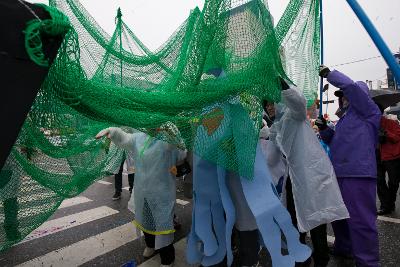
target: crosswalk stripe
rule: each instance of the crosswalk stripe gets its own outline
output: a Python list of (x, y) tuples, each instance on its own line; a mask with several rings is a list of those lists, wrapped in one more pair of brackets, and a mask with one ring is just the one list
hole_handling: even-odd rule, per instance
[(72, 198), (64, 200), (59, 207), (59, 209), (61, 209), (73, 206), (80, 204), (86, 203), (92, 201), (92, 200), (85, 197), (74, 197), (76, 198)]
[[(20, 208), (18, 211), (18, 219), (22, 219), (23, 218), (37, 216), (38, 214), (45, 213), (49, 208), (50, 207), (48, 203), (43, 203), (43, 204), (35, 206), (30, 206), (26, 208)], [(3, 221), (4, 219), (5, 218), (3, 213), (1, 214), (0, 215), (0, 221)]]
[[(17, 200), (19, 205), (28, 203), (34, 201), (38, 200), (51, 199), (51, 198), (56, 196), (56, 194), (55, 193), (50, 191), (44, 192), (42, 188), (29, 187), (33, 189), (27, 194), (23, 192), (22, 191), (23, 195), (17, 196)], [(0, 201), (0, 208), (4, 207), (3, 206), (3, 202)], [(34, 190), (39, 189), (36, 191)]]
[[(37, 215), (42, 213), (48, 209), (50, 204), (43, 202), (38, 205), (29, 206), (26, 208), (20, 208), (18, 211), (18, 218), (20, 219), (33, 216), (37, 216)], [(92, 201), (92, 200), (89, 199), (85, 197), (74, 197), (76, 198), (67, 199), (62, 202), (58, 209), (61, 209), (81, 204)], [(37, 200), (45, 200), (46, 198), (45, 196), (41, 195), (35, 195), (37, 196), (32, 196), (32, 198), (27, 197), (23, 199), (18, 198), (18, 203), (21, 204), (28, 204), (29, 202), (33, 202)], [(4, 214), (0, 214), (0, 221), (4, 221)], [(49, 194), (48, 199), (50, 200), (53, 196), (54, 198), (54, 194)]]
[(190, 202), (184, 200), (178, 199), (176, 199), (176, 203), (184, 206), (190, 203)]
[(56, 194), (52, 192), (44, 192), (46, 193), (41, 193), (26, 195), (24, 195), (20, 197), (18, 197), (18, 203), (21, 204), (30, 202), (38, 200), (44, 200), (48, 198), (50, 199), (51, 198), (56, 196)]
[(102, 206), (97, 208), (92, 209), (66, 216), (56, 219), (48, 221), (35, 230), (24, 239), (19, 244), (23, 243), (39, 238), (62, 231), (93, 221), (109, 216), (113, 215), (118, 213), (119, 211), (110, 208), (106, 206)]
[(135, 227), (132, 223), (128, 223), (97, 235), (83, 240), (66, 247), (50, 252), (44, 255), (23, 263), (17, 266), (21, 267), (50, 266), (56, 267), (73, 266), (79, 266), (95, 258), (118, 248), (138, 238)]
[(25, 186), (36, 186), (41, 187), (39, 183), (36, 181), (32, 179), (28, 180), (23, 180), (21, 184)]
[(382, 216), (378, 216), (378, 220), (388, 222), (400, 224), (400, 219), (393, 218)]
[(113, 183), (105, 181), (101, 180), (100, 180), (96, 182), (102, 184), (106, 185), (110, 185)]
[[(180, 199), (176, 199), (176, 202), (177, 204), (185, 206), (190, 203), (190, 202), (183, 200)], [(124, 187), (121, 189), (126, 190), (128, 191), (130, 187)]]

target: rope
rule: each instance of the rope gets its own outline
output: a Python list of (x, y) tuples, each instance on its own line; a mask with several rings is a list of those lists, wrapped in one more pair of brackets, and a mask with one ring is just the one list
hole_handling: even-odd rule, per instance
[(363, 59), (352, 61), (348, 62), (335, 65), (330, 66), (330, 67), (334, 67), (346, 65), (357, 63), (358, 63), (374, 59), (382, 58), (382, 56), (374, 56), (376, 57), (371, 57)]
[(68, 18), (62, 13), (55, 8), (42, 4), (37, 4), (46, 10), (50, 15), (51, 19), (42, 20), (35, 14), (33, 10), (28, 7), (22, 0), (17, 0), (22, 4), (29, 9), (36, 18), (28, 22), (25, 31), (25, 46), (27, 53), (32, 61), (40, 66), (47, 67), (49, 66), (49, 61), (43, 52), (43, 46), (41, 37), (43, 33), (44, 34), (52, 36), (58, 36), (66, 34), (69, 30), (71, 26)]

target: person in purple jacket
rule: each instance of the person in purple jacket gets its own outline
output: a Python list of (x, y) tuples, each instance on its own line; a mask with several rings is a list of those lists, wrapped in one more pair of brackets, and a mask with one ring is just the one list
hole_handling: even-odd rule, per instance
[(377, 170), (375, 152), (377, 145), (379, 125), (381, 117), (380, 110), (369, 95), (368, 86), (363, 82), (355, 82), (337, 70), (331, 71), (326, 66), (320, 66), (320, 76), (327, 79), (329, 83), (340, 89), (334, 93), (339, 99), (341, 116), (334, 130), (328, 127), (325, 119), (319, 117), (315, 124), (319, 127), (322, 140), (329, 145), (332, 163), (334, 167), (344, 202), (350, 214), (350, 218), (332, 223), (335, 235), (334, 254), (343, 256), (352, 255), (356, 262), (356, 266), (380, 266), (379, 259), (379, 245), (376, 221), (377, 217), (376, 204)]

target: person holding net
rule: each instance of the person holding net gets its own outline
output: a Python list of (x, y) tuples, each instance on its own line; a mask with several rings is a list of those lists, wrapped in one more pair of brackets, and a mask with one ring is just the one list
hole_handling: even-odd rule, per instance
[(376, 157), (375, 150), (378, 144), (378, 134), (381, 117), (381, 112), (370, 96), (367, 84), (360, 81), (355, 82), (344, 74), (336, 70), (331, 71), (328, 67), (320, 65), (320, 76), (327, 79), (329, 83), (339, 88), (334, 94), (339, 98), (339, 120), (334, 129), (328, 127), (326, 120), (322, 117), (316, 120), (315, 124), (319, 127), (322, 140), (330, 146), (331, 158), (338, 180), (343, 199), (351, 218), (338, 221), (332, 224), (335, 235), (334, 254), (347, 257), (354, 256), (357, 266), (380, 266), (379, 259), (379, 242), (376, 222), (377, 214), (376, 208), (377, 174)]
[[(322, 147), (307, 118), (305, 98), (294, 85), (290, 85), (281, 77), (282, 97), (282, 103), (267, 105), (267, 113), (273, 114), (275, 119), (270, 129), (269, 140), (281, 151), (275, 155), (279, 158), (283, 157), (287, 164), (289, 175), (284, 186), (286, 190), (287, 209), (291, 215), (293, 223), (301, 231), (300, 242), (305, 244), (306, 232), (310, 231), (314, 250), (312, 257), (316, 266), (327, 266), (329, 260), (326, 224), (336, 220), (348, 218), (348, 213), (343, 201), (330, 159)], [(267, 164), (272, 168), (281, 161), (269, 155)]]
[[(155, 254), (155, 250), (159, 250), (161, 261), (161, 266), (172, 266), (175, 259), (175, 252), (173, 244), (175, 230), (173, 221), (174, 213), (174, 207), (176, 196), (176, 184), (175, 175), (171, 172), (171, 168), (185, 159), (186, 155), (186, 150), (182, 147), (178, 148), (177, 146), (172, 144), (171, 137), (177, 133), (176, 128), (173, 124), (167, 123), (156, 129), (152, 130), (151, 135), (144, 133), (137, 133), (129, 134), (116, 127), (107, 128), (99, 132), (96, 136), (97, 139), (104, 137), (108, 138), (117, 146), (131, 152), (135, 161), (136, 173), (133, 197), (135, 216), (134, 223), (144, 234), (146, 246), (143, 256), (147, 258)], [(168, 143), (161, 140), (169, 139)]]

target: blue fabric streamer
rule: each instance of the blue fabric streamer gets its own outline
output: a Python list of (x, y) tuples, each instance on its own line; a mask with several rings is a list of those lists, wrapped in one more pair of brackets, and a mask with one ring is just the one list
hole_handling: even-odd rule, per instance
[(212, 218), (212, 209), (218, 204), (222, 205), (219, 195), (218, 181), (217, 170), (214, 164), (201, 159), (197, 156), (193, 154), (193, 163), (194, 167), (193, 180), (194, 191), (196, 195), (195, 204), (194, 206), (195, 232), (204, 245), (204, 256), (212, 256), (217, 252), (218, 246), (218, 242), (215, 235), (214, 235)]
[[(295, 227), (292, 225), (291, 218), (287, 210), (283, 206), (274, 191), (274, 186), (267, 166), (264, 157), (260, 144), (257, 148), (254, 173), (254, 178), (251, 182), (247, 179), (241, 179), (243, 189), (247, 202), (255, 217), (264, 242), (271, 256), (272, 262), (274, 267), (281, 267), (294, 266), (296, 262), (303, 262), (311, 256), (311, 250), (308, 246), (304, 245), (299, 242), (299, 234)], [(281, 252), (281, 231), (286, 237), (289, 255), (284, 256)]]
[[(226, 184), (226, 171), (222, 168), (214, 164), (199, 158), (194, 154), (194, 172), (193, 176), (194, 188), (194, 205), (192, 217), (192, 228), (188, 236), (187, 261), (191, 264), (200, 263), (204, 266), (210, 266), (222, 262), (226, 255), (228, 264), (231, 265), (233, 261), (233, 256), (231, 248), (231, 239), (232, 231), (235, 221), (235, 209)], [(210, 248), (209, 253), (215, 252), (213, 254), (206, 254), (205, 248)], [(215, 251), (213, 250), (215, 247), (214, 241), (217, 243)]]
[(194, 192), (194, 205), (192, 217), (192, 229), (188, 236), (187, 260), (191, 264), (200, 263), (204, 266), (210, 266), (222, 262), (226, 254), (230, 263), (234, 260), (230, 246), (231, 235), (235, 219), (234, 207), (227, 188), (225, 184), (225, 171), (214, 164), (199, 158), (195, 154), (193, 158), (194, 166), (193, 180)]
[(226, 232), (225, 230), (226, 238), (226, 245), (227, 243), (226, 249), (227, 263), (229, 267), (232, 264), (233, 260), (233, 255), (231, 246), (231, 242), (232, 232), (236, 219), (235, 208), (229, 192), (228, 188), (226, 184), (226, 170), (218, 166), (218, 180), (221, 197), (223, 205), (225, 211), (226, 223)]
[[(194, 214), (195, 214), (194, 209), (192, 211), (192, 223), (191, 230), (188, 235), (187, 239), (187, 243), (186, 258), (188, 263), (190, 264), (194, 264), (199, 263), (201, 262), (204, 255), (203, 250), (203, 245), (201, 241), (197, 235), (196, 236), (195, 230), (196, 222)], [(195, 192), (193, 195), (195, 200), (196, 198)]]

